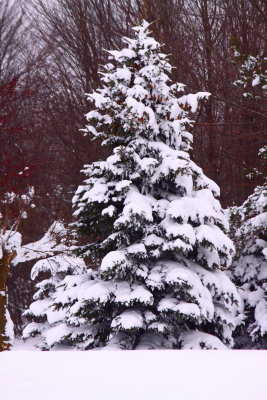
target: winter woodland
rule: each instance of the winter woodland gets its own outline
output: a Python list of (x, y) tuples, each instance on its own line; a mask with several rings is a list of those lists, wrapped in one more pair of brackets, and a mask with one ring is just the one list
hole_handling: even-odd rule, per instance
[[(0, 77), (1, 137), (4, 146), (0, 155), (1, 175), (0, 214), (0, 351), (16, 349), (16, 344), (33, 340), (37, 350), (111, 350), (193, 349), (200, 350), (245, 349), (267, 349), (267, 267), (266, 92), (267, 88), (266, 49), (266, 19), (264, 2), (250, 1), (244, 10), (240, 0), (233, 1), (233, 6), (224, 1), (192, 0), (183, 5), (175, 0), (164, 2), (136, 1), (112, 3), (113, 20), (106, 21), (109, 1), (78, 0), (74, 7), (65, 0), (56, 0), (49, 5), (40, 0), (30, 0), (25, 7), (5, 0), (0, 6), (4, 38), (13, 38), (13, 47), (5, 53), (0, 44), (4, 59)], [(31, 32), (34, 51), (30, 64), (14, 56), (21, 51), (20, 32)], [(242, 36), (238, 26), (225, 29), (237, 15), (249, 24)], [(204, 50), (204, 60), (198, 52), (190, 54), (190, 46)], [(74, 51), (79, 37), (79, 54)], [(24, 70), (19, 72), (18, 63), (24, 64)], [(220, 6), (225, 19), (215, 9)], [(250, 27), (257, 22), (257, 33)], [(49, 39), (54, 28), (54, 42)], [(34, 21), (39, 23), (39, 29), (33, 27)], [(219, 22), (215, 28), (213, 16)], [(181, 26), (188, 26), (190, 33)]]

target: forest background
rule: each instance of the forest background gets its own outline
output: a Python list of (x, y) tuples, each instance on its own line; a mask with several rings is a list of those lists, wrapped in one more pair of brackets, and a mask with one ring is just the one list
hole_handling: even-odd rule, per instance
[[(239, 78), (240, 60), (234, 59), (233, 44), (241, 54), (263, 56), (267, 49), (267, 0), (49, 0), (1, 0), (0, 6), (0, 197), (9, 191), (21, 195), (30, 184), (35, 190), (33, 201), (35, 205), (28, 213), (28, 218), (22, 220), (20, 227), (24, 244), (38, 240), (55, 220), (72, 221), (71, 198), (83, 178), (80, 171), (84, 165), (105, 157), (108, 150), (102, 148), (96, 141), (92, 142), (83, 136), (81, 130), (86, 124), (84, 115), (89, 111), (91, 106), (86, 100), (85, 93), (89, 93), (100, 85), (98, 66), (106, 62), (107, 54), (101, 49), (112, 49), (120, 45), (122, 36), (132, 36), (132, 26), (144, 19), (154, 23), (151, 27), (154, 38), (164, 44), (163, 51), (168, 54), (174, 68), (172, 80), (186, 84), (188, 92), (207, 91), (211, 92), (210, 100), (201, 106), (194, 118), (196, 122), (192, 131), (194, 138), (193, 160), (203, 168), (205, 174), (221, 187), (221, 202), (224, 207), (241, 204), (258, 184), (262, 184), (262, 176), (257, 175), (251, 180), (246, 177), (254, 168), (261, 169), (261, 160), (257, 155), (260, 148), (266, 144), (267, 130), (266, 102), (261, 96), (243, 97), (244, 88), (232, 84)], [(11, 270), (8, 285), (10, 311), (18, 334), (22, 327), (21, 312), (32, 302), (33, 284), (30, 280), (30, 272), (33, 262), (26, 262)]]

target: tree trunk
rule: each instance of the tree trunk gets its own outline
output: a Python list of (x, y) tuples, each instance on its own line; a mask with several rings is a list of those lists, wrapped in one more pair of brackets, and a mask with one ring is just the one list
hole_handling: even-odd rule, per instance
[(6, 312), (7, 302), (6, 289), (7, 281), (10, 265), (12, 261), (16, 255), (16, 251), (10, 252), (3, 250), (3, 256), (0, 262), (0, 352), (2, 351), (9, 350), (11, 346), (10, 339), (6, 334), (6, 323), (7, 325)]

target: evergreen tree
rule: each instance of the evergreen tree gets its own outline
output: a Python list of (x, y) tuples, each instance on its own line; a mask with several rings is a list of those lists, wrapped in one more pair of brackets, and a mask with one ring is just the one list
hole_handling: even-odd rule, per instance
[[(240, 289), (240, 293), (244, 303), (244, 318), (234, 334), (237, 347), (246, 348), (267, 348), (267, 304), (266, 300), (267, 290), (266, 280), (267, 276), (267, 173), (266, 165), (267, 155), (267, 147), (265, 144), (258, 152), (261, 162), (258, 168), (254, 168), (247, 176), (248, 179), (252, 179), (256, 176), (263, 176), (263, 184), (256, 187), (254, 191), (240, 207), (231, 207), (229, 211), (230, 219), (230, 233), (231, 237), (235, 243), (237, 251), (233, 265), (233, 279)], [(267, 86), (266, 64), (267, 58), (265, 57), (246, 55), (240, 53), (237, 47), (234, 47), (235, 58), (242, 62), (240, 70), (240, 79), (233, 84), (243, 86), (245, 91), (243, 94), (246, 98), (252, 98), (257, 100), (264, 104)]]
[[(232, 230), (232, 237), (236, 245), (237, 251), (236, 257), (233, 266), (233, 278), (237, 286), (240, 286), (240, 293), (244, 303), (244, 311), (245, 317), (242, 323), (236, 331), (236, 347), (259, 348), (267, 349), (267, 264), (267, 179), (264, 184), (256, 187), (252, 195), (251, 194), (241, 207), (234, 207), (230, 210)], [(265, 156), (264, 148), (260, 152), (261, 156)]]
[[(120, 50), (109, 51), (109, 61), (101, 71), (103, 87), (88, 96), (95, 103), (96, 109), (86, 114), (89, 124), (84, 131), (113, 149), (112, 155), (105, 160), (86, 165), (84, 171), (86, 178), (84, 185), (79, 187), (74, 198), (76, 227), (84, 235), (96, 235), (99, 240), (79, 248), (79, 255), (90, 256), (99, 266), (98, 273), (93, 278), (85, 275), (80, 275), (54, 299), (54, 306), (65, 311), (65, 326), (54, 342), (67, 342), (86, 349), (101, 346), (108, 346), (130, 349), (153, 348), (221, 348), (232, 345), (232, 336), (239, 297), (235, 287), (222, 269), (229, 267), (234, 249), (232, 242), (224, 233), (227, 228), (227, 220), (216, 197), (220, 195), (218, 186), (204, 175), (201, 169), (189, 157), (193, 135), (185, 128), (193, 123), (189, 118), (189, 111), (195, 112), (200, 99), (207, 98), (210, 93), (184, 94), (184, 84), (169, 84), (172, 69), (159, 43), (149, 36), (148, 23), (144, 20), (142, 25), (134, 28), (135, 38), (122, 38), (127, 47)], [(79, 329), (80, 336), (71, 336), (71, 330)]]
[[(29, 309), (24, 312), (24, 316), (31, 321), (25, 328), (23, 332), (23, 339), (27, 339), (31, 337), (41, 336), (37, 346), (43, 350), (49, 350), (56, 340), (58, 331), (62, 332), (62, 322), (65, 318), (65, 314), (64, 310), (58, 310), (53, 307), (54, 298), (61, 291), (65, 289), (66, 285), (70, 285), (74, 275), (81, 274), (87, 270), (83, 260), (74, 256), (69, 252), (70, 240), (67, 230), (61, 222), (54, 222), (45, 234), (39, 241), (26, 246), (26, 250), (22, 253), (20, 258), (22, 261), (34, 259), (39, 259), (34, 265), (31, 272), (31, 277), (36, 283), (36, 292), (34, 296), (34, 300)], [(69, 333), (65, 329), (65, 334)]]
[(234, 82), (234, 85), (243, 87), (244, 91), (243, 95), (245, 98), (258, 100), (261, 101), (265, 99), (267, 91), (267, 58), (260, 54), (250, 55), (252, 54), (242, 54), (239, 50), (239, 43), (232, 46), (235, 61), (233, 62), (239, 64), (239, 79)]

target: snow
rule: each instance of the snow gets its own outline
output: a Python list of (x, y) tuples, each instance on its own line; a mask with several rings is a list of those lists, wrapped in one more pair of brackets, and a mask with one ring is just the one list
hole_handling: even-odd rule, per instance
[(179, 302), (177, 299), (173, 298), (164, 298), (159, 302), (158, 309), (160, 311), (166, 311), (170, 310), (183, 314), (198, 317), (196, 316), (200, 316), (200, 310), (198, 306), (196, 304), (192, 303)]
[(127, 252), (130, 256), (131, 255), (137, 254), (140, 258), (140, 256), (145, 257), (146, 253), (146, 249), (144, 245), (145, 244), (137, 243), (129, 246), (128, 245)]
[(141, 100), (145, 98), (149, 93), (143, 86), (136, 84), (134, 86), (128, 89), (127, 90), (127, 96), (137, 98)]
[(107, 201), (106, 196), (108, 188), (106, 184), (101, 182), (98, 183), (95, 183), (93, 187), (88, 191), (85, 193), (81, 200), (81, 201), (85, 201), (85, 199), (88, 203), (91, 202), (99, 202), (99, 203)]
[(51, 300), (49, 299), (41, 299), (43, 300), (38, 300), (32, 303), (29, 308), (32, 313), (38, 316), (40, 316), (44, 315), (47, 310), (47, 309), (51, 303)]
[(119, 282), (118, 286), (117, 284), (116, 297), (116, 302), (119, 303), (124, 303), (128, 304), (131, 292), (130, 284), (127, 282)]
[(183, 104), (184, 105), (188, 104), (191, 108), (191, 111), (194, 113), (197, 109), (198, 105), (198, 101), (201, 99), (208, 99), (211, 94), (208, 92), (199, 92), (195, 94), (188, 94), (183, 96), (179, 98), (179, 104)]
[(136, 328), (142, 328), (144, 325), (143, 318), (140, 312), (141, 311), (130, 310), (126, 310), (128, 311), (125, 311), (115, 318), (113, 320), (111, 324), (111, 327), (115, 329), (117, 328), (126, 330)]
[(203, 346), (205, 346), (205, 349), (212, 350), (226, 350), (226, 346), (217, 338), (214, 336), (206, 333), (193, 331), (186, 331), (181, 334), (180, 337), (184, 349), (203, 349)]
[(255, 86), (259, 84), (260, 82), (260, 75), (254, 75), (254, 77), (252, 81), (252, 86)]
[(151, 204), (156, 201), (152, 197), (143, 195), (136, 190), (135, 187), (132, 187), (127, 194), (125, 201), (125, 206), (123, 210), (122, 214), (115, 222), (113, 227), (118, 228), (122, 224), (127, 223), (132, 216), (138, 216), (136, 217), (142, 216), (142, 218), (149, 222), (153, 222), (152, 209)]
[[(4, 249), (9, 252), (16, 251), (17, 254), (20, 251), (22, 238), (21, 234), (18, 232), (10, 230), (5, 231), (3, 234), (1, 229), (0, 231), (0, 258), (2, 258), (3, 254), (2, 255), (3, 249)], [(14, 259), (12, 263), (15, 263)]]
[(124, 250), (120, 250), (116, 251), (112, 251), (107, 254), (103, 259), (101, 265), (101, 271), (108, 271), (106, 270), (112, 269), (116, 266), (120, 265), (121, 266), (126, 266), (128, 265), (128, 261), (126, 257), (125, 252)]
[(9, 311), (6, 308), (6, 316), (7, 324), (6, 322), (5, 332), (9, 339), (10, 339), (9, 342), (13, 345), (15, 339), (14, 332), (14, 325), (12, 319), (11, 319)]
[(94, 100), (97, 107), (101, 107), (102, 104), (107, 102), (107, 98), (106, 98), (100, 94), (96, 92), (95, 92), (89, 96)]
[[(75, 269), (76, 273), (81, 273), (86, 270), (86, 266), (83, 260), (73, 256), (69, 256), (65, 254), (60, 254), (52, 257), (47, 258), (37, 261), (34, 265), (31, 272), (31, 279), (36, 279), (40, 272), (50, 272), (53, 277), (56, 273), (65, 272), (69, 272), (70, 268)], [(42, 255), (44, 256), (47, 254), (45, 253)]]
[(238, 305), (240, 301), (239, 295), (235, 286), (227, 276), (220, 270), (216, 270), (211, 272), (204, 268), (191, 261), (190, 262), (190, 269), (196, 272), (202, 282), (210, 291), (213, 297), (220, 300), (227, 309), (232, 310), (237, 306), (232, 306), (231, 298), (232, 300), (233, 298)]
[(194, 245), (195, 241), (195, 233), (193, 227), (189, 224), (180, 224), (172, 221), (170, 218), (166, 217), (161, 223), (160, 225), (165, 228), (166, 232), (166, 236), (170, 239), (176, 238), (179, 237), (193, 245)]
[(72, 330), (70, 329), (63, 323), (55, 327), (53, 327), (49, 329), (45, 332), (45, 336), (46, 342), (49, 346), (55, 343), (56, 342), (60, 342), (60, 341), (63, 337), (68, 335), (71, 334)]
[(112, 55), (115, 60), (120, 61), (124, 58), (132, 58), (136, 57), (136, 53), (132, 50), (130, 49), (126, 49), (126, 48), (119, 51), (116, 50), (110, 51), (107, 52)]
[(89, 281), (89, 286), (87, 290), (83, 293), (79, 293), (79, 297), (82, 298), (82, 297), (86, 299), (87, 300), (95, 301), (99, 301), (105, 303), (109, 298), (112, 291), (112, 284), (104, 282), (103, 283), (99, 282), (100, 283), (93, 284)]
[(186, 400), (249, 400), (253, 399), (265, 400), (267, 391), (266, 370), (267, 352), (251, 351), (181, 351), (165, 350), (141, 351), (125, 351), (53, 352), (19, 351), (5, 352), (0, 354), (0, 374), (1, 398), (5, 400), (36, 400), (58, 399), (71, 400), (75, 399), (84, 400), (144, 400), (148, 399), (159, 400), (179, 399)]
[(55, 252), (61, 252), (66, 250), (66, 246), (63, 242), (62, 238), (66, 235), (66, 229), (62, 223), (55, 221), (50, 227), (43, 237), (39, 241), (22, 246), (18, 253), (17, 258), (13, 261), (14, 265), (19, 262), (24, 262), (29, 261), (34, 259), (43, 258), (45, 254), (45, 256), (53, 256)]
[(185, 224), (190, 220), (197, 223), (204, 224), (207, 220), (212, 221), (216, 221), (223, 222), (224, 217), (219, 208), (215, 199), (213, 199), (213, 203), (207, 197), (202, 194), (206, 194), (206, 190), (201, 190), (196, 193), (196, 197), (182, 197), (181, 199), (172, 201), (167, 212), (172, 218), (181, 219)]
[(109, 206), (103, 210), (102, 209), (102, 213), (100, 214), (105, 215), (106, 215), (106, 214), (110, 216), (111, 218), (116, 210), (116, 208), (112, 205), (111, 205)]
[(46, 312), (47, 320), (49, 324), (53, 324), (60, 321), (64, 320), (64, 319), (66, 315), (66, 311), (65, 309), (57, 310), (49, 308)]
[(226, 249), (228, 248), (232, 250), (234, 253), (234, 247), (232, 241), (216, 226), (212, 226), (202, 225), (197, 228), (196, 229), (196, 237), (198, 242), (206, 241), (208, 242), (216, 248), (222, 249)]
[(143, 239), (145, 246), (150, 247), (154, 247), (161, 246), (164, 242), (164, 240), (156, 235), (154, 234), (150, 234), (152, 235), (149, 235)]
[(265, 299), (263, 299), (256, 305), (255, 312), (255, 320), (258, 324), (260, 326), (261, 334), (262, 335), (266, 334), (267, 330), (267, 303)]
[(119, 79), (123, 80), (130, 81), (131, 77), (131, 73), (129, 69), (125, 67), (123, 68), (117, 68), (116, 72), (115, 73), (116, 77)]
[(133, 285), (133, 290), (130, 296), (129, 300), (132, 301), (137, 300), (143, 303), (144, 304), (153, 304), (153, 297), (151, 293), (141, 285)]

